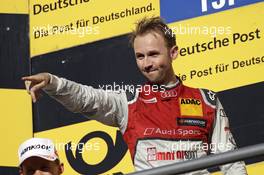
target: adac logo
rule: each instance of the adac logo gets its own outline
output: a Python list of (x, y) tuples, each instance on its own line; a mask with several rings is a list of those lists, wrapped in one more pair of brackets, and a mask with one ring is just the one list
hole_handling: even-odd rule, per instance
[[(65, 146), (65, 153), (68, 161), (71, 166), (74, 170), (80, 174), (85, 174), (94, 175), (101, 174), (110, 170), (115, 166), (122, 160), (125, 155), (127, 151), (127, 146), (122, 138), (122, 134), (118, 131), (117, 130), (115, 145), (114, 143), (110, 135), (109, 136), (106, 132), (100, 131), (96, 131), (89, 133), (82, 138), (78, 144), (79, 145), (81, 145), (76, 149), (75, 153), (75, 157), (72, 151), (72, 149), (67, 149), (72, 147), (71, 146), (71, 142), (67, 143)], [(93, 165), (89, 164), (85, 162), (82, 155), (83, 151), (83, 147), (89, 140), (94, 138), (100, 138), (104, 140), (106, 142), (108, 151), (107, 150), (107, 154), (104, 159), (100, 163)], [(117, 174), (123, 174), (121, 173), (114, 173)]]
[(202, 117), (203, 115), (202, 103), (201, 102), (199, 99), (187, 98), (179, 98), (179, 100), (180, 112), (181, 116), (191, 116)]
[(200, 105), (201, 103), (201, 101), (197, 99), (186, 98), (182, 98), (180, 102), (180, 104), (187, 104)]

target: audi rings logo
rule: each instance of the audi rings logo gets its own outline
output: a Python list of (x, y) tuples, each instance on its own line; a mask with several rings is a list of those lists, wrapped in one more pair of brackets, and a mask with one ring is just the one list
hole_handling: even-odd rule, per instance
[(173, 90), (169, 91), (165, 91), (161, 93), (161, 97), (163, 98), (167, 98), (176, 97), (177, 95), (177, 94), (176, 90)]

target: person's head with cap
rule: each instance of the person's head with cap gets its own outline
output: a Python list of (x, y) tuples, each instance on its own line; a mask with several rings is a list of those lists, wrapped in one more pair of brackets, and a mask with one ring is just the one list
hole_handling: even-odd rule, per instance
[(38, 175), (36, 174), (43, 175), (58, 175), (63, 173), (63, 165), (60, 161), (54, 144), (50, 139), (42, 138), (32, 138), (28, 140), (27, 140), (23, 143), (20, 146), (18, 150), (19, 163), (20, 171), (20, 175)]

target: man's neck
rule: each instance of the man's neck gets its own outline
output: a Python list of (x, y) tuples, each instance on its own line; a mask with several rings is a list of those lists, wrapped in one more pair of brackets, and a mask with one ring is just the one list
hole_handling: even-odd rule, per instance
[(179, 80), (177, 76), (175, 75), (174, 75), (169, 79), (167, 80), (169, 81), (165, 81), (161, 83), (154, 83), (148, 82), (153, 85), (154, 84), (165, 87), (169, 89), (175, 87), (179, 82)]
[(178, 80), (176, 76), (174, 76), (170, 79), (171, 80), (166, 83), (163, 84), (166, 86), (170, 86), (175, 84)]
[(175, 85), (178, 81), (177, 75), (176, 77), (173, 71), (169, 77), (168, 75), (168, 79), (162, 83), (160, 84), (167, 87), (169, 87)]

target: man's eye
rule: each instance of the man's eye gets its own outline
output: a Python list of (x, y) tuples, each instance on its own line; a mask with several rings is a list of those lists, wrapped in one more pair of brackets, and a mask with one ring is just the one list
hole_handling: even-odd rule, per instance
[(159, 54), (156, 52), (152, 52), (154, 53), (150, 53), (149, 56), (153, 57), (157, 57)]
[(144, 55), (137, 55), (136, 58), (140, 60), (144, 58)]

